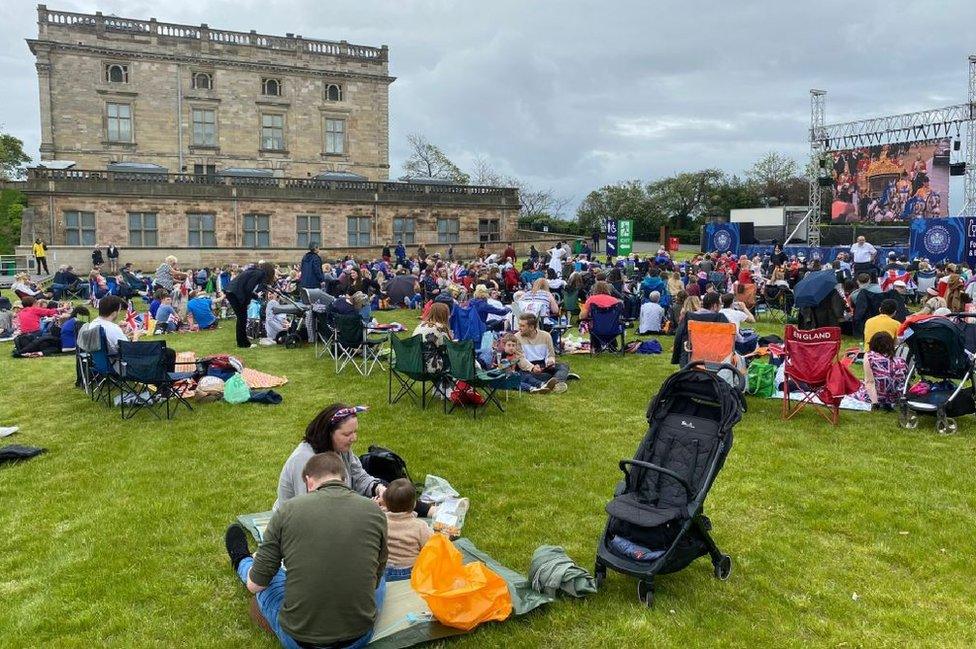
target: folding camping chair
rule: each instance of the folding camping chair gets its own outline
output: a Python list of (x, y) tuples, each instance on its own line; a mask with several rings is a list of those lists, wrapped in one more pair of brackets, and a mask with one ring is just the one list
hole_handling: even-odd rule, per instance
[[(808, 405), (833, 425), (837, 425), (839, 418), (839, 404), (820, 397), (827, 385), (828, 376), (832, 365), (837, 360), (842, 340), (840, 327), (827, 327), (809, 330), (800, 330), (791, 324), (785, 327), (785, 350), (782, 419), (787, 420), (791, 418)], [(791, 391), (793, 387), (802, 392), (802, 396), (794, 407), (791, 401)]]
[[(474, 347), (473, 342), (469, 340), (462, 341), (445, 341), (445, 348), (448, 364), (447, 375), (453, 380), (467, 384), (473, 391), (480, 395), (481, 403), (473, 402), (445, 400), (445, 410), (452, 413), (458, 405), (472, 408), (473, 416), (477, 417), (478, 408), (492, 403), (503, 413), (504, 409), (495, 394), (499, 383), (506, 378), (505, 372), (481, 370), (475, 362)], [(452, 401), (448, 411), (447, 401)]]
[(368, 376), (376, 365), (382, 366), (379, 351), (385, 339), (369, 338), (366, 326), (359, 314), (334, 314), (335, 327), (334, 354), (337, 374), (341, 372), (350, 362), (362, 376)]
[[(147, 409), (159, 419), (161, 409), (164, 413), (169, 420), (180, 404), (190, 410), (194, 410), (175, 383), (193, 378), (193, 372), (167, 372), (166, 367), (166, 343), (162, 341), (147, 341), (137, 342), (119, 341), (119, 369), (120, 409), (123, 420), (131, 418), (141, 409)], [(176, 402), (171, 410), (170, 404), (175, 398)]]
[(117, 372), (108, 351), (107, 339), (103, 329), (99, 326), (99, 348), (94, 350), (84, 350), (79, 347), (77, 349), (78, 360), (82, 385), (88, 395), (93, 402), (101, 402), (111, 406), (113, 389), (120, 389), (121, 383)]
[[(688, 363), (685, 367), (697, 365), (709, 371), (715, 372), (734, 387), (745, 385), (745, 367), (740, 357), (735, 353), (736, 327), (735, 323), (699, 321), (689, 319), (687, 325), (688, 329), (687, 338), (684, 343), (685, 349), (688, 354)], [(735, 367), (739, 375), (738, 377), (731, 376), (728, 366)]]
[[(403, 340), (392, 334), (390, 340), (392, 356), (389, 366), (389, 404), (395, 404), (406, 395), (416, 404), (418, 395), (414, 389), (416, 383), (421, 382), (420, 402), (422, 409), (426, 408), (428, 400), (433, 400), (434, 394), (440, 394), (446, 398), (440, 385), (444, 372), (433, 373), (428, 371), (428, 360), (435, 354), (440, 355), (441, 351), (433, 345), (426, 345), (421, 335), (416, 335)], [(396, 396), (394, 395), (394, 378), (396, 378), (398, 385)]]
[(595, 305), (590, 308), (590, 327), (589, 331), (590, 341), (590, 351), (592, 355), (607, 351), (623, 354), (625, 350), (625, 326), (622, 320), (623, 308), (623, 303), (619, 302), (609, 307), (600, 307)]

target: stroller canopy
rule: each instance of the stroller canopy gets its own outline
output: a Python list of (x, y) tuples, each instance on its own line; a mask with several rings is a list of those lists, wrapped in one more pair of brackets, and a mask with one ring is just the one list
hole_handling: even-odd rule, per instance
[(733, 387), (716, 373), (690, 366), (673, 374), (664, 381), (658, 393), (649, 404), (646, 416), (649, 423), (653, 425), (655, 421), (664, 417), (671, 412), (671, 405), (676, 401), (700, 400), (714, 405), (718, 410), (716, 419), (720, 431), (730, 431), (740, 420), (745, 409), (745, 401), (740, 391)]

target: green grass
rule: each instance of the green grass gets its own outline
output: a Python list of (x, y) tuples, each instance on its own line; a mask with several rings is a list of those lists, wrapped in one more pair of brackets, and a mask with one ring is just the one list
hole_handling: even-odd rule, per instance
[[(544, 543), (562, 545), (582, 566), (592, 567), (595, 543), (605, 521), (603, 508), (619, 476), (617, 460), (631, 456), (646, 430), (645, 406), (672, 369), (665, 356), (570, 357), (571, 366), (584, 377), (564, 395), (511, 397), (505, 415), (493, 411), (478, 419), (408, 405), (387, 406), (385, 372), (364, 379), (349, 369), (338, 377), (327, 360), (315, 360), (310, 349), (256, 348), (241, 354), (248, 366), (289, 377), (280, 406), (205, 404), (162, 424), (144, 413), (124, 424), (116, 411), (92, 403), (74, 387), (72, 358), (11, 360), (8, 343), (0, 360), (0, 425), (19, 424), (22, 432), (6, 441), (48, 447), (49, 453), (29, 462), (0, 468), (0, 646), (275, 647), (248, 619), (245, 592), (228, 566), (221, 534), (237, 514), (268, 509), (274, 499), (278, 473), (313, 414), (335, 400), (373, 406), (361, 419), (358, 452), (379, 443), (403, 454), (416, 480), (429, 471), (446, 478), (473, 502), (464, 533), (506, 565), (524, 572), (534, 549)], [(779, 418), (779, 402), (750, 400), (749, 411), (735, 431), (735, 446), (706, 503), (718, 544), (735, 560), (730, 581), (715, 581), (707, 558), (658, 581), (655, 609), (638, 605), (634, 580), (611, 573), (603, 591), (582, 601), (559, 601), (522, 618), (488, 626), (447, 645), (459, 647), (919, 646), (963, 647), (976, 645), (973, 557), (976, 502), (972, 469), (976, 440), (970, 419), (953, 438), (936, 436), (930, 419), (913, 431), (900, 430), (892, 414), (843, 412), (837, 429), (808, 412), (785, 424)], [(168, 337), (171, 346), (204, 354), (232, 350), (233, 329), (225, 323), (219, 331)]]

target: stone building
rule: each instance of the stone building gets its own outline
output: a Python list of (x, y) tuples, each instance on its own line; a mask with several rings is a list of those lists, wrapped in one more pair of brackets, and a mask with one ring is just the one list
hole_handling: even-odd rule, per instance
[(104, 169), (111, 163), (155, 164), (172, 173), (238, 169), (268, 169), (280, 176), (307, 177), (328, 171), (353, 172), (371, 180), (388, 179), (388, 87), (395, 79), (388, 74), (388, 48), (310, 39), (290, 34), (282, 37), (160, 22), (47, 10), (43, 4), (38, 7), (38, 37), (27, 41), (35, 59), (40, 91), (41, 160), (71, 160), (80, 169)]
[(435, 250), (453, 245), (458, 255), (471, 253), (481, 244), (500, 246), (516, 236), (519, 199), (516, 189), (461, 186), (432, 181), (389, 182), (389, 48), (310, 39), (299, 35), (273, 36), (102, 15), (57, 11), (38, 5), (38, 37), (27, 42), (36, 59), (40, 94), (41, 161), (22, 188), (27, 194), (19, 253), (38, 235), (48, 241), (54, 262), (87, 267), (91, 248), (113, 243), (123, 249), (123, 258), (147, 269), (172, 252), (189, 264), (247, 261), (254, 257), (294, 263), (311, 241), (319, 243), (330, 254), (375, 255), (382, 244), (402, 239), (408, 246), (423, 243)]

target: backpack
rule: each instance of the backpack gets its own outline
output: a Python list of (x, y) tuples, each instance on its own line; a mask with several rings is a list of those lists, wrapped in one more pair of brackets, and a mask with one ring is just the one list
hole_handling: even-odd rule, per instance
[(402, 457), (390, 450), (380, 446), (370, 445), (366, 454), (361, 455), (359, 459), (365, 471), (374, 477), (388, 483), (401, 478), (406, 478), (412, 482), (405, 462)]

